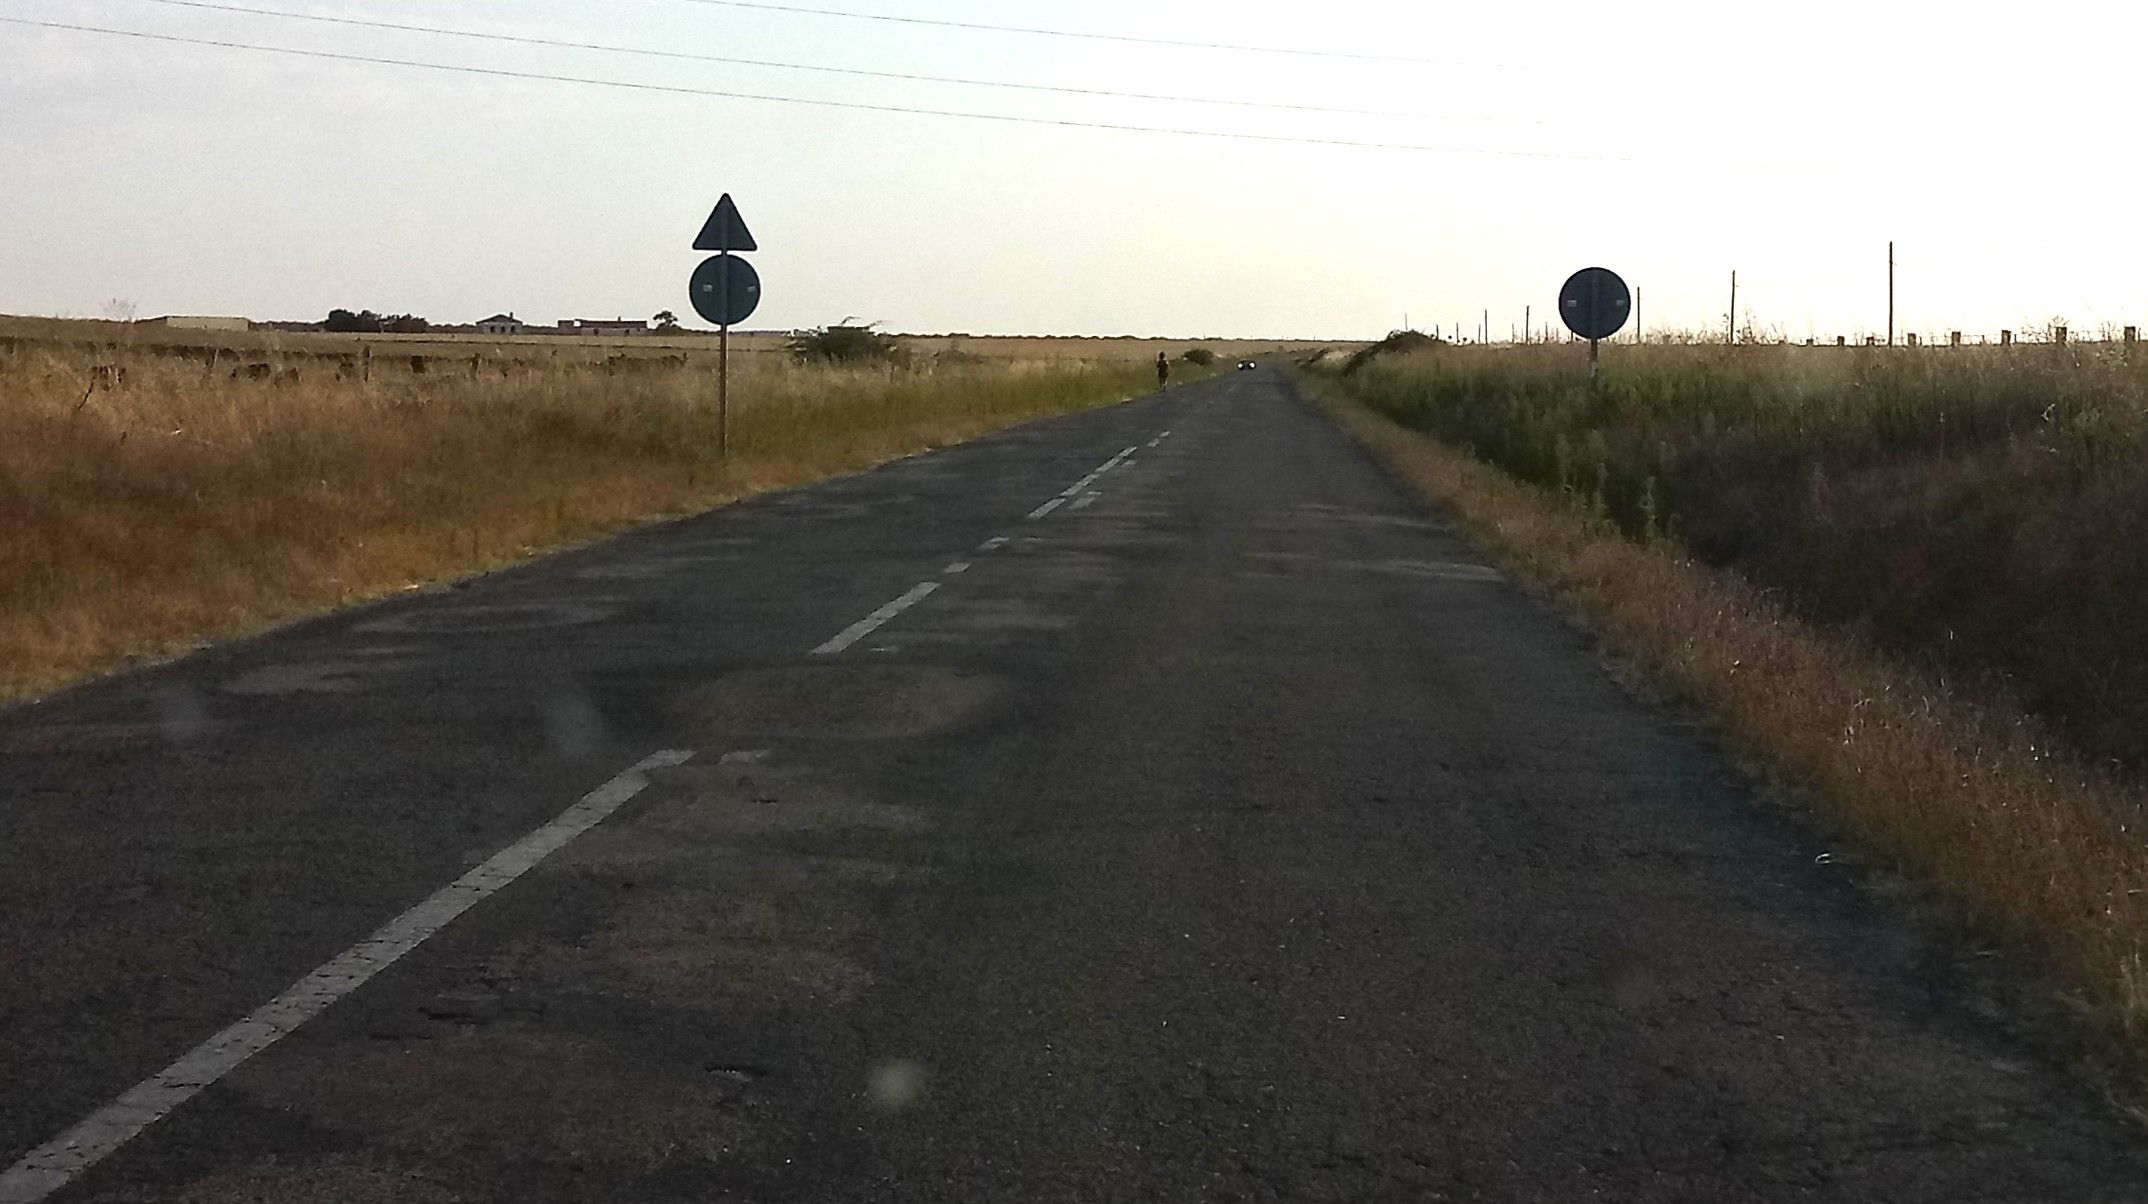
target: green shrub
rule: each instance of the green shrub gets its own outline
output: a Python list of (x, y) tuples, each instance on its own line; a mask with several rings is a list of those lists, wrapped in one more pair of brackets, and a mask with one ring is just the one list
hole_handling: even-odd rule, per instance
[(1415, 330), (1396, 330), (1378, 342), (1357, 351), (1347, 360), (1342, 370), (1344, 375), (1354, 374), (1373, 361), (1383, 356), (1403, 355), (1444, 346), (1445, 342), (1436, 335), (1428, 335)]
[(867, 326), (839, 325), (801, 331), (790, 340), (789, 349), (800, 362), (856, 365), (898, 363), (907, 359), (898, 341)]

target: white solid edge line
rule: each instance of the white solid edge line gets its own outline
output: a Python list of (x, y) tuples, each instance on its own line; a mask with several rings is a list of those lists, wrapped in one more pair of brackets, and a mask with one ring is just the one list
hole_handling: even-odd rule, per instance
[(829, 655), (842, 651), (940, 588), (940, 581), (921, 582), (899, 597), (884, 605), (828, 641), (813, 649), (809, 655)]
[(1029, 513), (1025, 517), (1030, 520), (1040, 519), (1048, 515), (1068, 500), (1064, 495), (1048, 501)]
[(942, 569), (943, 574), (958, 574), (966, 572), (972, 567), (969, 561), (953, 561)]
[(668, 750), (656, 752), (586, 795), (560, 815), (389, 922), (366, 939), (303, 978), (256, 1011), (218, 1033), (52, 1141), (31, 1151), (0, 1174), (0, 1204), (36, 1204), (244, 1062), (266, 1049), (389, 966), (479, 902), (493, 894), (602, 821), (649, 784), (648, 770), (679, 765), (694, 755), (688, 751)]
[(977, 548), (978, 552), (989, 553), (995, 551), (1009, 542), (1009, 537), (1003, 536), (996, 536), (986, 541)]

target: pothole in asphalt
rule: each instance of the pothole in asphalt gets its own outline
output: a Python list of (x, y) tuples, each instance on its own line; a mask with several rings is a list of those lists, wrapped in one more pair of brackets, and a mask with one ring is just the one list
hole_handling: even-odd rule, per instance
[(896, 494), (868, 501), (852, 501), (823, 493), (811, 496), (797, 495), (771, 500), (765, 505), (780, 512), (784, 517), (817, 520), (862, 519), (889, 512), (914, 500), (911, 494)]
[(643, 581), (679, 574), (705, 573), (714, 567), (735, 564), (758, 542), (747, 537), (719, 537), (702, 539), (658, 550), (644, 550), (628, 556), (619, 556), (575, 570), (573, 574), (577, 579)]
[(224, 683), (224, 692), (256, 698), (282, 698), (294, 694), (357, 694), (386, 685), (403, 671), (405, 662), (391, 659), (349, 660), (330, 658), (325, 660), (293, 661), (270, 665), (257, 665)]
[(1359, 571), (1435, 580), (1469, 582), (1497, 582), (1505, 580), (1503, 574), (1490, 566), (1433, 560), (1385, 560), (1381, 561), (1340, 561), (1340, 567)]
[(527, 631), (588, 624), (610, 617), (617, 609), (611, 606), (587, 602), (549, 602), (539, 603), (463, 604), (422, 609), (386, 616), (358, 624), (353, 630), (366, 633), (428, 634), (459, 634)]
[(768, 1076), (769, 1072), (766, 1068), (753, 1065), (737, 1065), (711, 1064), (706, 1067), (706, 1072), (722, 1081), (736, 1085), (750, 1085)]
[(0, 732), (0, 751), (29, 755), (186, 745), (225, 732), (231, 725), (220, 721), (206, 720), (180, 728), (169, 722), (149, 721), (86, 722), (31, 726)]
[(1004, 683), (996, 677), (942, 666), (909, 664), (848, 664), (743, 670), (682, 694), (677, 705), (682, 718), (718, 739), (734, 742), (745, 734), (872, 739), (913, 738), (957, 729), (981, 719), (1005, 693)]

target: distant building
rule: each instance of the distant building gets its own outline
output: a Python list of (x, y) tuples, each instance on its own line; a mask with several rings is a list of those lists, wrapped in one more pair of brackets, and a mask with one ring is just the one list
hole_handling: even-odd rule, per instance
[(142, 320), (138, 325), (178, 330), (246, 333), (250, 328), (250, 321), (244, 317), (168, 315)]
[(528, 333), (536, 328), (518, 319), (511, 313), (497, 314), (482, 320), (476, 325), (479, 333), (490, 335), (514, 335)]
[(609, 320), (561, 319), (558, 325), (558, 332), (562, 334), (604, 337), (615, 337), (647, 334), (651, 328), (646, 320), (634, 321), (620, 318)]

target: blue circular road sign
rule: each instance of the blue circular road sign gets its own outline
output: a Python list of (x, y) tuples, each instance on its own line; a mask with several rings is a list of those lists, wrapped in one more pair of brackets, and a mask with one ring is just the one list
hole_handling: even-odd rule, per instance
[(704, 260), (693, 272), (690, 284), (691, 302), (696, 312), (706, 321), (721, 328), (741, 323), (754, 312), (760, 299), (761, 286), (757, 271), (746, 260), (730, 255), (717, 255)]
[(1559, 296), (1559, 311), (1563, 321), (1578, 336), (1592, 340), (1608, 338), (1622, 328), (1630, 316), (1631, 296), (1627, 285), (1616, 273), (1602, 267), (1590, 267), (1577, 272), (1567, 280)]

